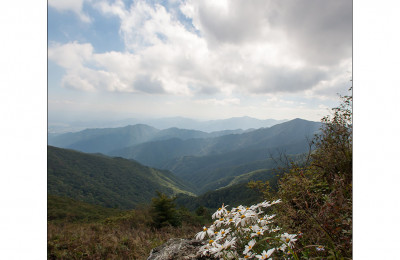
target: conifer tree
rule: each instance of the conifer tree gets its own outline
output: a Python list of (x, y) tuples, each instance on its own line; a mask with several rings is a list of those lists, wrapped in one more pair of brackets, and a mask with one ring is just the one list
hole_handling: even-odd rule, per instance
[(151, 212), (153, 220), (153, 223), (156, 228), (159, 228), (170, 225), (176, 227), (181, 225), (180, 217), (176, 209), (176, 206), (174, 202), (175, 198), (176, 197), (170, 198), (165, 194), (157, 191), (157, 197), (153, 198), (151, 206)]

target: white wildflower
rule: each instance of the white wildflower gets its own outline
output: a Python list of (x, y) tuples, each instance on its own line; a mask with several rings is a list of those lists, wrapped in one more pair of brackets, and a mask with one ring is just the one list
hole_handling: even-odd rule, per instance
[(207, 234), (209, 238), (210, 237), (214, 236), (214, 230), (212, 228), (208, 228), (204, 226), (203, 229), (203, 231), (197, 233), (196, 235), (196, 239), (198, 240), (202, 240), (204, 239), (206, 234)]
[(272, 202), (271, 201), (271, 205), (272, 205), (282, 202), (282, 201), (283, 200), (279, 199), (277, 200), (276, 200)]
[(273, 249), (269, 249), (267, 252), (264, 250), (261, 255), (256, 255), (256, 258), (261, 259), (268, 259), (272, 254), (275, 250), (275, 248), (271, 248)]
[(295, 234), (291, 234), (285, 233), (281, 235), (281, 240), (283, 241), (291, 247), (292, 247), (294, 242), (297, 241), (296, 236)]
[(222, 207), (217, 210), (212, 216), (213, 219), (220, 218), (225, 214), (227, 214), (226, 206), (222, 205)]
[(245, 251), (244, 249), (243, 254), (247, 255), (246, 254), (251, 250), (252, 250), (252, 249), (256, 243), (256, 240), (254, 239), (250, 241), (249, 242), (245, 247)]
[[(288, 246), (293, 247), (294, 242), (297, 240), (296, 235), (286, 233), (282, 234), (278, 226), (273, 227), (271, 224), (275, 215), (266, 215), (265, 208), (280, 202), (280, 200), (276, 200), (271, 203), (266, 201), (249, 207), (241, 205), (229, 211), (224, 205), (213, 214), (214, 222), (209, 228), (203, 227), (203, 231), (196, 234), (196, 238), (203, 240), (207, 239), (207, 244), (200, 248), (200, 252), (203, 256), (210, 257), (215, 257), (221, 259), (269, 259), (276, 250), (280, 250), (286, 253)], [(260, 248), (266, 249), (261, 254), (257, 255), (252, 248), (258, 243)], [(280, 243), (275, 240), (282, 241), (285, 243)], [(266, 237), (272, 237), (266, 241)]]

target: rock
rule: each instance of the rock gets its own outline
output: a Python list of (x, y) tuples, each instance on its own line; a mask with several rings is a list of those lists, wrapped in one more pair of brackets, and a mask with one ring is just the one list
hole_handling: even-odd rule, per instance
[(178, 260), (199, 259), (197, 260), (204, 259), (215, 259), (209, 257), (201, 256), (198, 252), (200, 247), (204, 245), (204, 242), (198, 240), (192, 239), (181, 239), (171, 239), (162, 245), (151, 250), (150, 255), (146, 260)]

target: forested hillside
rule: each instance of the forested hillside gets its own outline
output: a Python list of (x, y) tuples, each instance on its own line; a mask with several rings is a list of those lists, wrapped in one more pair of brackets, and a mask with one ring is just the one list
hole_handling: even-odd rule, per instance
[(144, 166), (136, 162), (121, 158), (113, 158), (102, 155), (87, 154), (80, 152), (48, 146), (48, 194), (53, 195), (65, 196), (90, 203), (102, 205), (108, 207), (132, 208), (142, 203), (149, 203), (158, 191), (171, 195), (180, 193), (193, 194), (194, 188), (179, 179), (170, 172), (163, 170), (158, 170)]

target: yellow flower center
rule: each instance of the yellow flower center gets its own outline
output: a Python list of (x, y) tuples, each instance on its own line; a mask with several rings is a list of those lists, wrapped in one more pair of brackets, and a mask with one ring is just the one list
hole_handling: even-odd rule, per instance
[(260, 235), (262, 233), (259, 231), (258, 230), (257, 235)]
[(241, 217), (242, 219), (245, 218), (245, 215), (242, 215)]
[(213, 240), (210, 240), (209, 243), (210, 244), (214, 242)]
[(249, 258), (249, 256), (247, 255), (245, 255), (244, 258)]
[(289, 238), (286, 238), (286, 243), (287, 243), (291, 240)]
[(203, 228), (203, 231), (207, 231), (207, 228)]

